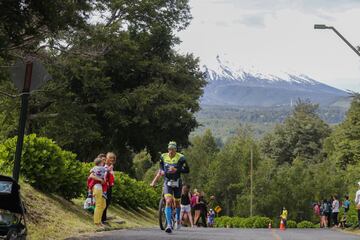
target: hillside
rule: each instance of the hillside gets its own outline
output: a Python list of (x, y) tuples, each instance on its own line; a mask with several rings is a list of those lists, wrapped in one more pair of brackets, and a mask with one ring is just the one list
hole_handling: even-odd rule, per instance
[[(25, 183), (21, 183), (21, 193), (27, 209), (27, 217), (30, 240), (54, 239), (63, 239), (81, 234), (82, 235), (96, 232), (96, 229), (93, 224), (91, 215), (82, 209), (82, 204), (83, 200), (79, 199), (72, 202), (67, 201), (55, 195), (47, 195), (33, 188), (29, 185)], [(138, 227), (151, 227), (157, 224), (156, 211), (152, 209), (138, 210), (137, 211), (125, 209), (119, 206), (112, 206), (109, 210), (109, 215), (117, 218), (111, 221), (108, 230), (114, 229)]]

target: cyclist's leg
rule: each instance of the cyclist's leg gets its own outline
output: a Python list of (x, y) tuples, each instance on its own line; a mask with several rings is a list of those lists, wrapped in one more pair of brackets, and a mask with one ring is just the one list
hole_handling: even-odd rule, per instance
[(166, 219), (167, 223), (167, 227), (173, 226), (172, 225), (172, 220), (171, 222), (172, 214), (173, 196), (173, 189), (167, 185), (165, 180), (164, 187), (164, 195), (166, 203), (165, 212)]
[(176, 220), (178, 223), (179, 225), (180, 221), (180, 214), (181, 210), (180, 206), (181, 194), (181, 188), (182, 190), (181, 186), (177, 188), (173, 188), (174, 194), (175, 203), (176, 211)]

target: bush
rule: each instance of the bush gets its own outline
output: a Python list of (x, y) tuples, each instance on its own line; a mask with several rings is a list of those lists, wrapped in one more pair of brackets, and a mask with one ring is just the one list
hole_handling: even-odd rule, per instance
[(256, 216), (252, 217), (250, 217), (243, 219), (243, 220), (240, 225), (241, 228), (253, 228), (255, 222), (258, 217)]
[(244, 218), (237, 217), (233, 217), (230, 222), (231, 222), (231, 227), (236, 228), (240, 228), (241, 224), (244, 219)]
[(150, 207), (157, 208), (160, 196), (161, 195), (157, 192), (146, 183), (142, 181), (137, 181), (131, 178), (127, 174), (120, 172), (115, 172), (115, 184), (112, 191), (113, 199), (114, 202), (122, 206), (133, 208), (139, 208)]
[(287, 228), (296, 228), (297, 226), (297, 225), (296, 221), (290, 220), (289, 220), (286, 222)]
[(231, 223), (232, 219), (232, 218), (227, 216), (223, 216), (221, 217), (215, 218), (215, 227), (223, 228), (226, 227), (232, 227)]
[(314, 224), (312, 222), (308, 221), (303, 221), (297, 224), (297, 228), (314, 228)]
[[(21, 170), (20, 174), (24, 177), (25, 181), (29, 182), (32, 186), (42, 191), (50, 193), (56, 193), (67, 199), (75, 198), (81, 195), (86, 187), (86, 176), (81, 163), (76, 160), (76, 155), (70, 152), (63, 150), (52, 140), (44, 137), (38, 137), (34, 134), (25, 136), (24, 140), (21, 164)], [(5, 140), (4, 144), (0, 144), (0, 168), (6, 172), (11, 172), (14, 162), (17, 137)]]
[(270, 222), (272, 225), (272, 220), (270, 218), (264, 217), (255, 217), (255, 219), (254, 223), (252, 227), (255, 228), (267, 228), (269, 225)]

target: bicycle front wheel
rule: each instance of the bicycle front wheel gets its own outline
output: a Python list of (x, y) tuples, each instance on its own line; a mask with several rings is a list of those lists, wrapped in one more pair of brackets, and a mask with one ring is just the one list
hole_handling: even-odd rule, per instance
[(166, 199), (162, 198), (161, 199), (159, 202), (158, 215), (159, 213), (159, 226), (161, 230), (165, 230), (166, 225), (167, 223), (166, 224), (165, 208), (165, 200)]

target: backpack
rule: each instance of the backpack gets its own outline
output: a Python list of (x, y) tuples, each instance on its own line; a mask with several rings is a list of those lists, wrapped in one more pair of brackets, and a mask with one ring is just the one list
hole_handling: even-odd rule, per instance
[(324, 203), (325, 207), (325, 211), (323, 212), (327, 213), (330, 213), (331, 211), (332, 206), (331, 205), (328, 201), (327, 203)]
[(198, 197), (195, 193), (191, 198), (190, 203), (191, 207), (194, 207), (198, 201)]

